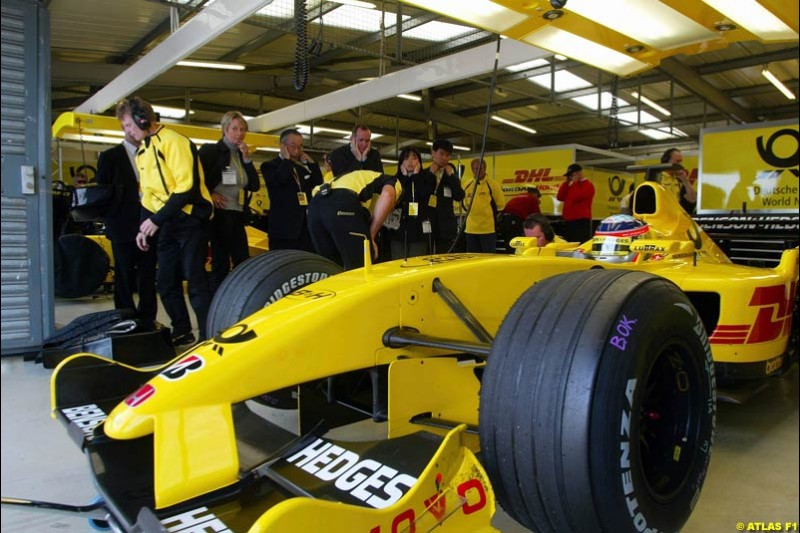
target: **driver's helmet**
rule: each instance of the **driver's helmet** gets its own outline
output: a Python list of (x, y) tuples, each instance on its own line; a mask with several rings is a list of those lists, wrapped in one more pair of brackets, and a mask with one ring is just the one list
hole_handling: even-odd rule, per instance
[(603, 219), (597, 228), (592, 241), (592, 256), (595, 260), (610, 262), (629, 262), (635, 259), (636, 254), (630, 252), (630, 244), (636, 239), (649, 237), (649, 226), (644, 222), (626, 214), (616, 214)]

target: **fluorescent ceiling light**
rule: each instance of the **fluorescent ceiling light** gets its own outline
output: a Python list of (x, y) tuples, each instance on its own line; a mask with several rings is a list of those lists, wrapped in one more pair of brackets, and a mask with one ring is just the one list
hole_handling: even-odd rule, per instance
[[(632, 38), (639, 42), (660, 50), (665, 50), (694, 43), (712, 40), (719, 37), (716, 33), (658, 0), (605, 0), (601, 2), (594, 0), (569, 0), (568, 9), (584, 17)], [(734, 3), (738, 0), (724, 0), (728, 3)]]
[(397, 97), (399, 98), (417, 102), (421, 101), (423, 99), (419, 96), (410, 94), (398, 94)]
[(651, 65), (628, 56), (622, 53), (561, 29), (554, 26), (546, 26), (526, 36), (523, 41), (556, 53), (562, 54), (573, 59), (609, 72), (624, 76), (646, 69)]
[(639, 99), (643, 103), (654, 109), (662, 114), (666, 116), (671, 116), (671, 112), (667, 110), (653, 101), (635, 91), (632, 91), (631, 94), (633, 97)]
[(369, 9), (375, 9), (377, 5), (359, 0), (327, 0), (333, 2), (345, 5), (349, 5), (362, 8)]
[(488, 0), (460, 0), (456, 3), (449, 0), (403, 0), (404, 3), (416, 6), (427, 11), (432, 11), (452, 18), (456, 18), (475, 26), (490, 30), (496, 33), (502, 33), (508, 29), (524, 21), (528, 18), (526, 14), (520, 13)]
[[(313, 130), (315, 134), (320, 133), (329, 133), (337, 135), (343, 135), (345, 139), (349, 141), (350, 136), (352, 133), (351, 131), (339, 129), (316, 126), (314, 126)], [(300, 134), (311, 135), (311, 126), (302, 124), (298, 124), (294, 126)], [(371, 132), (371, 140), (379, 138), (383, 136), (382, 134)]]
[(176, 64), (179, 66), (203, 68), (229, 70), (245, 70), (245, 66), (240, 64), (219, 62), (205, 61), (182, 60)]
[(540, 58), (510, 66), (505, 69), (512, 72), (517, 72), (531, 69), (551, 64), (546, 60)]
[[(555, 71), (552, 79), (554, 84), (553, 89), (556, 92), (561, 92), (590, 87), (593, 85), (580, 77), (565, 70)], [(551, 87), (551, 74), (548, 73), (528, 78), (528, 81), (536, 84), (549, 90)]]
[(62, 140), (75, 141), (87, 143), (119, 144), (123, 139), (116, 137), (86, 134), (81, 135), (69, 133), (70, 134), (63, 134), (60, 139)]
[(472, 27), (437, 21), (432, 21), (403, 32), (401, 36), (422, 40), (440, 42), (445, 42), (475, 31)]
[(563, 61), (569, 59), (565, 56), (560, 54), (554, 54), (554, 58), (560, 61)]
[[(594, 94), (571, 98), (571, 100), (583, 106), (596, 111), (598, 108), (598, 99), (596, 94)], [(600, 109), (610, 109), (612, 102), (612, 93), (603, 90), (600, 95)], [(629, 103), (621, 98), (617, 97), (617, 105), (620, 106), (629, 105)]]
[[(314, 126), (313, 130), (315, 134), (316, 133), (330, 133), (340, 135), (345, 135), (349, 137), (351, 135), (351, 131), (343, 130), (339, 129)], [(298, 124), (294, 126), (300, 134), (311, 134), (311, 126), (302, 124)]]
[(381, 159), (381, 162), (385, 164), (392, 165), (398, 165), (398, 161), (394, 160), (385, 159)]
[[(162, 118), (167, 118), (180, 119), (184, 118), (186, 114), (186, 110), (182, 108), (178, 108), (165, 106), (153, 105), (152, 107), (155, 113), (156, 113)], [(195, 114), (195, 110), (190, 110), (190, 114)]]
[(653, 128), (641, 128), (638, 132), (655, 140), (662, 140), (671, 139), (677, 137), (687, 137), (687, 134), (679, 129), (673, 128), (671, 133), (669, 128), (661, 128), (657, 129)]
[(523, 125), (501, 117), (497, 115), (493, 115), (490, 117), (494, 120), (513, 127), (521, 130), (531, 134), (536, 134), (537, 132), (536, 130), (527, 127)]
[(621, 122), (632, 124), (632, 125), (659, 122), (659, 119), (653, 115), (645, 111), (640, 112), (635, 111), (618, 114), (617, 119)]
[(258, 147), (257, 146), (256, 151), (271, 152), (280, 152), (280, 148), (268, 147)]
[[(457, 145), (453, 145), (454, 150), (466, 151), (470, 151), (470, 148), (468, 147)], [(433, 146), (433, 142), (430, 141), (426, 141), (425, 144), (429, 146)]]
[(707, 4), (743, 28), (766, 41), (781, 40), (798, 40), (798, 33), (791, 28), (755, 0), (702, 0)]
[(761, 72), (762, 76), (763, 76), (768, 80), (782, 93), (790, 100), (795, 100), (796, 98), (792, 91), (772, 74), (768, 69), (769, 68), (764, 68)]

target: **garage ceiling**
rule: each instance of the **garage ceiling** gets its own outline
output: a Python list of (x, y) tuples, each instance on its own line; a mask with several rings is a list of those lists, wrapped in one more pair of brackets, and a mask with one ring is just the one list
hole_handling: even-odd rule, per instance
[[(759, 0), (787, 25), (793, 37), (780, 36), (779, 42), (767, 42), (710, 7), (714, 0), (627, 0), (631, 9), (648, 5), (677, 12), (696, 33), (682, 38), (690, 41), (672, 42), (633, 11), (625, 9), (625, 1), (569, 0), (562, 9), (553, 9), (549, 1), (507, 0), (494, 4), (520, 15), (504, 21), (472, 16), (470, 1), (427, 0), (424, 5), (450, 17), (406, 3), (373, 0), (373, 8), (321, 0), (306, 0), (307, 83), (301, 92), (295, 88), (302, 72), (295, 73), (297, 35), (294, 0), (274, 0), (195, 51), (186, 59), (235, 63), (246, 67), (239, 71), (173, 66), (134, 92), (154, 104), (191, 112), (184, 120), (196, 125), (216, 125), (222, 113), (233, 108), (252, 118), (362, 83), (364, 94), (372, 94), (368, 80), (403, 71), (423, 63), (461, 57), (453, 55), (498, 41), (498, 33), (539, 46), (540, 60), (499, 70), (493, 81), (489, 63), (483, 75), (439, 85), (435, 79), (413, 80), (424, 90), (416, 91), (417, 101), (393, 97), (313, 117), (314, 135), (309, 141), (313, 150), (328, 151), (344, 143), (342, 133), (358, 122), (366, 122), (379, 137), (373, 141), (388, 160), (394, 158), (398, 149), (414, 143), (424, 152), (426, 140), (446, 137), (467, 152), (479, 152), (489, 103), (490, 115), (525, 126), (536, 133), (526, 132), (493, 118), (488, 124), (487, 152), (572, 143), (639, 154), (659, 152), (666, 145), (695, 149), (701, 128), (786, 119), (798, 120), (798, 104), (780, 93), (760, 72), (766, 67), (796, 95), (798, 90), (798, 14), (790, 2)], [(53, 116), (74, 109), (171, 36), (172, 32), (213, 4), (214, 0), (50, 0)], [(624, 76), (545, 51), (541, 33), (569, 31), (620, 51), (633, 66), (616, 67)], [(638, 21), (628, 33), (638, 33), (635, 38), (597, 23), (628, 17)], [(612, 16), (581, 11), (592, 4), (602, 4)], [(651, 107), (645, 98), (663, 109)]]

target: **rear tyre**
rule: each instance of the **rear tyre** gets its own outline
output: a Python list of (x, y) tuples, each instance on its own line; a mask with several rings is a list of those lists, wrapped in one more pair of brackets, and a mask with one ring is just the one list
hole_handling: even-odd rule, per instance
[(641, 272), (601, 269), (557, 275), (534, 285), (519, 298), (499, 328), (482, 380), (480, 422), (481, 455), (501, 506), (516, 520), (534, 531), (678, 531), (688, 518), (700, 492), (708, 466), (715, 422), (715, 386), (710, 347), (699, 315), (679, 288), (665, 279)]
[[(209, 309), (207, 331), (211, 335), (216, 335), (250, 315), (291, 293), (308, 285), (335, 274), (342, 272), (341, 266), (325, 258), (309, 252), (296, 250), (276, 250), (250, 258), (235, 268), (225, 279), (215, 294)], [(273, 392), (254, 399), (260, 403), (277, 408), (296, 408), (296, 401), (290, 394), (296, 389), (292, 388)]]

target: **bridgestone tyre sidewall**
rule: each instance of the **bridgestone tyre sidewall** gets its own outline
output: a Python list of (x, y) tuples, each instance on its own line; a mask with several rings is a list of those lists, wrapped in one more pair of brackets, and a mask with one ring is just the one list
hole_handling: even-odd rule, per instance
[[(341, 266), (323, 257), (305, 251), (291, 250), (276, 250), (250, 258), (235, 268), (225, 279), (216, 292), (210, 306), (207, 324), (207, 332), (211, 335), (216, 335), (250, 315), (291, 293), (315, 282), (341, 272)], [(297, 408), (297, 403), (292, 394), (294, 387), (263, 394), (253, 400), (273, 408), (292, 409)]]
[[(524, 293), (510, 311), (497, 334), (482, 381), (480, 421), (481, 454), (501, 506), (516, 520), (535, 531), (608, 531), (679, 530), (689, 516), (705, 477), (713, 435), (715, 410), (713, 364), (705, 330), (686, 296), (672, 282), (641, 272), (614, 270), (591, 270), (547, 278)], [(686, 464), (681, 483), (667, 497), (658, 497), (647, 487), (639, 444), (642, 403), (648, 376), (657, 364), (673, 360), (686, 371), (691, 386), (686, 401), (690, 413), (688, 449), (673, 449)], [(664, 346), (680, 349), (683, 357), (665, 358)], [(629, 450), (623, 465), (623, 446)]]
[(315, 282), (342, 271), (341, 267), (332, 261), (309, 252), (293, 250), (276, 250), (250, 258), (238, 266), (225, 279), (215, 294), (210, 307), (207, 325), (207, 330), (210, 335), (216, 335), (243, 319), (288, 294)]

